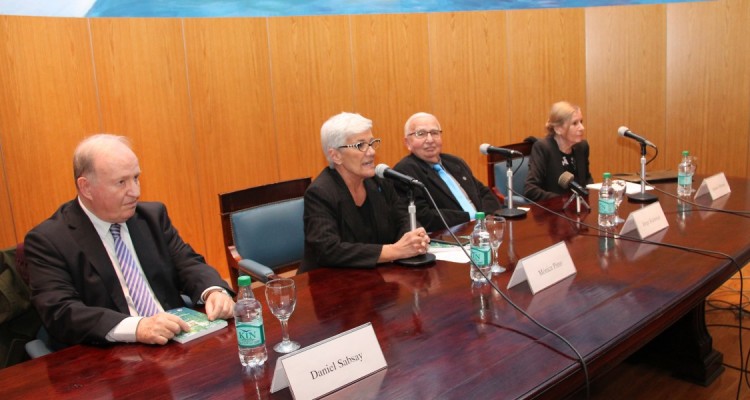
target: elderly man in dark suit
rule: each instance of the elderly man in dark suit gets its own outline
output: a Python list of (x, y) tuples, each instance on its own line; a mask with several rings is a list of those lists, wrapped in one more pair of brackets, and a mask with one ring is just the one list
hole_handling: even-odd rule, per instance
[[(406, 121), (404, 142), (411, 154), (403, 158), (393, 169), (413, 177), (422, 182), (430, 192), (448, 225), (452, 226), (467, 222), (472, 219), (477, 211), (482, 211), (489, 215), (502, 207), (498, 199), (487, 186), (475, 178), (467, 163), (457, 156), (442, 153), (442, 129), (436, 117), (427, 113), (420, 112), (413, 115)], [(437, 212), (421, 190), (413, 190), (418, 221), (429, 231), (445, 228)], [(408, 188), (403, 185), (395, 186), (402, 197), (406, 197)]]
[(74, 155), (74, 173), (78, 197), (64, 204), (48, 219), (29, 232), (24, 240), (30, 275), (33, 302), (52, 338), (64, 344), (122, 342), (138, 342), (150, 344), (162, 344), (190, 326), (178, 317), (164, 311), (184, 305), (180, 294), (189, 295), (195, 303), (204, 302), (209, 320), (232, 317), (234, 303), (229, 292), (229, 287), (214, 269), (182, 239), (171, 223), (163, 203), (140, 202), (140, 169), (138, 160), (127, 139), (121, 136), (101, 134), (89, 137), (79, 144)]

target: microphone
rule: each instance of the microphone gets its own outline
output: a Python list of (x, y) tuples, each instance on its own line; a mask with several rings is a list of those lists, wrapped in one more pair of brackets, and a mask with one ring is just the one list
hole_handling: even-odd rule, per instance
[(497, 147), (492, 146), (487, 143), (483, 143), (485, 144), (481, 144), (479, 148), (481, 153), (484, 155), (488, 155), (488, 153), (496, 153), (508, 157), (512, 157), (513, 155), (524, 156), (521, 152), (515, 150)]
[(624, 126), (621, 126), (618, 130), (618, 134), (623, 137), (625, 137), (633, 139), (644, 145), (647, 145), (651, 147), (656, 148), (654, 144), (648, 140), (634, 133)]
[(388, 178), (400, 181), (412, 185), (424, 188), (424, 184), (418, 180), (410, 176), (403, 174), (392, 169), (386, 164), (378, 164), (375, 168), (375, 173), (378, 177), (383, 178)]
[(588, 195), (588, 191), (577, 182), (574, 179), (574, 175), (566, 170), (559, 176), (558, 181), (559, 186), (565, 189), (569, 189), (581, 195), (586, 196)]

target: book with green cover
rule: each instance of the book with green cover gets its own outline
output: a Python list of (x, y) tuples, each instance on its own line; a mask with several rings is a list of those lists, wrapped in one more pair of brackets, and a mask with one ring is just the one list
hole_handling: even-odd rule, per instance
[(166, 311), (179, 317), (190, 325), (190, 331), (186, 332), (184, 331), (176, 335), (176, 336), (172, 339), (180, 343), (185, 343), (208, 334), (214, 332), (227, 326), (228, 324), (226, 320), (220, 319), (209, 321), (206, 314), (200, 312), (186, 307), (182, 307)]

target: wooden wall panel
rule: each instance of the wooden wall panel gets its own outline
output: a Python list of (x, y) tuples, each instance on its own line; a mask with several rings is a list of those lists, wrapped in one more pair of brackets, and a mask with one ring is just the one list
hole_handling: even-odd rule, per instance
[(565, 100), (582, 106), (585, 122), (587, 112), (586, 108), (585, 17), (584, 9), (572, 9), (522, 10), (507, 12), (508, 54), (510, 88), (508, 96), (510, 104), (511, 135), (514, 141), (519, 141), (530, 135), (541, 137), (545, 135), (545, 125), (551, 105), (556, 101)]
[[(633, 140), (619, 137), (617, 131), (620, 126), (626, 126), (655, 143), (660, 149), (658, 157), (647, 167), (648, 171), (672, 168), (673, 152), (667, 145), (665, 115), (666, 93), (666, 8), (664, 5), (616, 7), (599, 7), (586, 9), (586, 75), (587, 103), (584, 120), (591, 149), (590, 158), (594, 180), (600, 181), (603, 172), (640, 172), (640, 146)], [(654, 156), (654, 150), (648, 149), (647, 158)]]
[(506, 12), (477, 12), (473, 13), (441, 13), (429, 15), (431, 82), (434, 112), (440, 121), (445, 134), (443, 141), (444, 152), (458, 155), (467, 161), (478, 179), (487, 182), (486, 157), (480, 154), (479, 146), (486, 142), (498, 146), (515, 141), (510, 128), (508, 93), (509, 89), (507, 59)]
[[(10, 193), (9, 193), (3, 165), (5, 163), (0, 163), (0, 222), (0, 249), (10, 247), (17, 243), (19, 241), (17, 238), (10, 201)], [(1, 156), (0, 161), (2, 161)]]
[[(18, 17), (0, 17), (0, 102), (0, 141), (10, 200), (3, 208), (11, 207), (15, 227), (15, 242), (22, 240), (27, 231), (51, 215), (61, 203), (76, 197), (72, 169), (72, 156), (74, 148), (80, 139), (99, 128), (87, 22), (83, 19)], [(3, 198), (0, 202), (5, 203), (7, 198), (3, 189)]]
[(198, 18), (184, 20), (185, 41), (189, 75), (190, 97), (195, 125), (195, 141), (197, 148), (200, 182), (201, 214), (206, 233), (207, 249), (205, 256), (228, 277), (219, 213), (218, 194), (225, 192), (278, 181), (278, 164), (274, 123), (266, 19)]
[(667, 7), (667, 144), (672, 151), (668, 155), (676, 169), (679, 151), (686, 149), (698, 155), (698, 174), (712, 174), (723, 171), (728, 175), (746, 175), (750, 168), (748, 164), (748, 148), (750, 144), (750, 31), (750, 2), (743, 0), (724, 0), (719, 2), (671, 4)]
[(204, 229), (201, 218), (198, 153), (191, 118), (181, 21), (177, 19), (151, 19), (141, 18), (101, 19), (91, 19), (93, 50), (100, 96), (104, 131), (126, 135), (132, 140), (143, 172), (141, 181), (142, 201), (161, 201), (166, 204), (173, 222), (185, 241), (189, 243), (200, 253), (205, 253)]
[(271, 59), (271, 78), (274, 94), (274, 112), (276, 128), (280, 181), (309, 176), (315, 177), (327, 164), (320, 145), (320, 127), (330, 117), (343, 111), (350, 111), (354, 109), (353, 94), (350, 16), (325, 16), (321, 17), (289, 17), (269, 19), (269, 39)]
[(395, 15), (372, 15), (352, 16), (352, 43), (354, 78), (354, 110), (373, 120), (374, 135), (384, 140), (378, 152), (376, 162), (393, 166), (408, 153), (403, 140), (403, 127), (407, 118), (415, 112), (431, 109), (430, 82), (429, 70), (430, 58), (427, 35), (427, 14), (397, 14)]

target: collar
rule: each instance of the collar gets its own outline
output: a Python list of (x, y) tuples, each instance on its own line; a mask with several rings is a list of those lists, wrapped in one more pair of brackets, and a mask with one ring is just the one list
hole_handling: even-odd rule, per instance
[[(110, 227), (112, 223), (105, 221), (99, 218), (89, 210), (88, 210), (79, 197), (76, 198), (79, 204), (92, 223), (97, 233), (103, 241), (109, 234)], [(125, 223), (120, 223), (121, 228), (121, 232), (128, 231), (127, 224)]]

